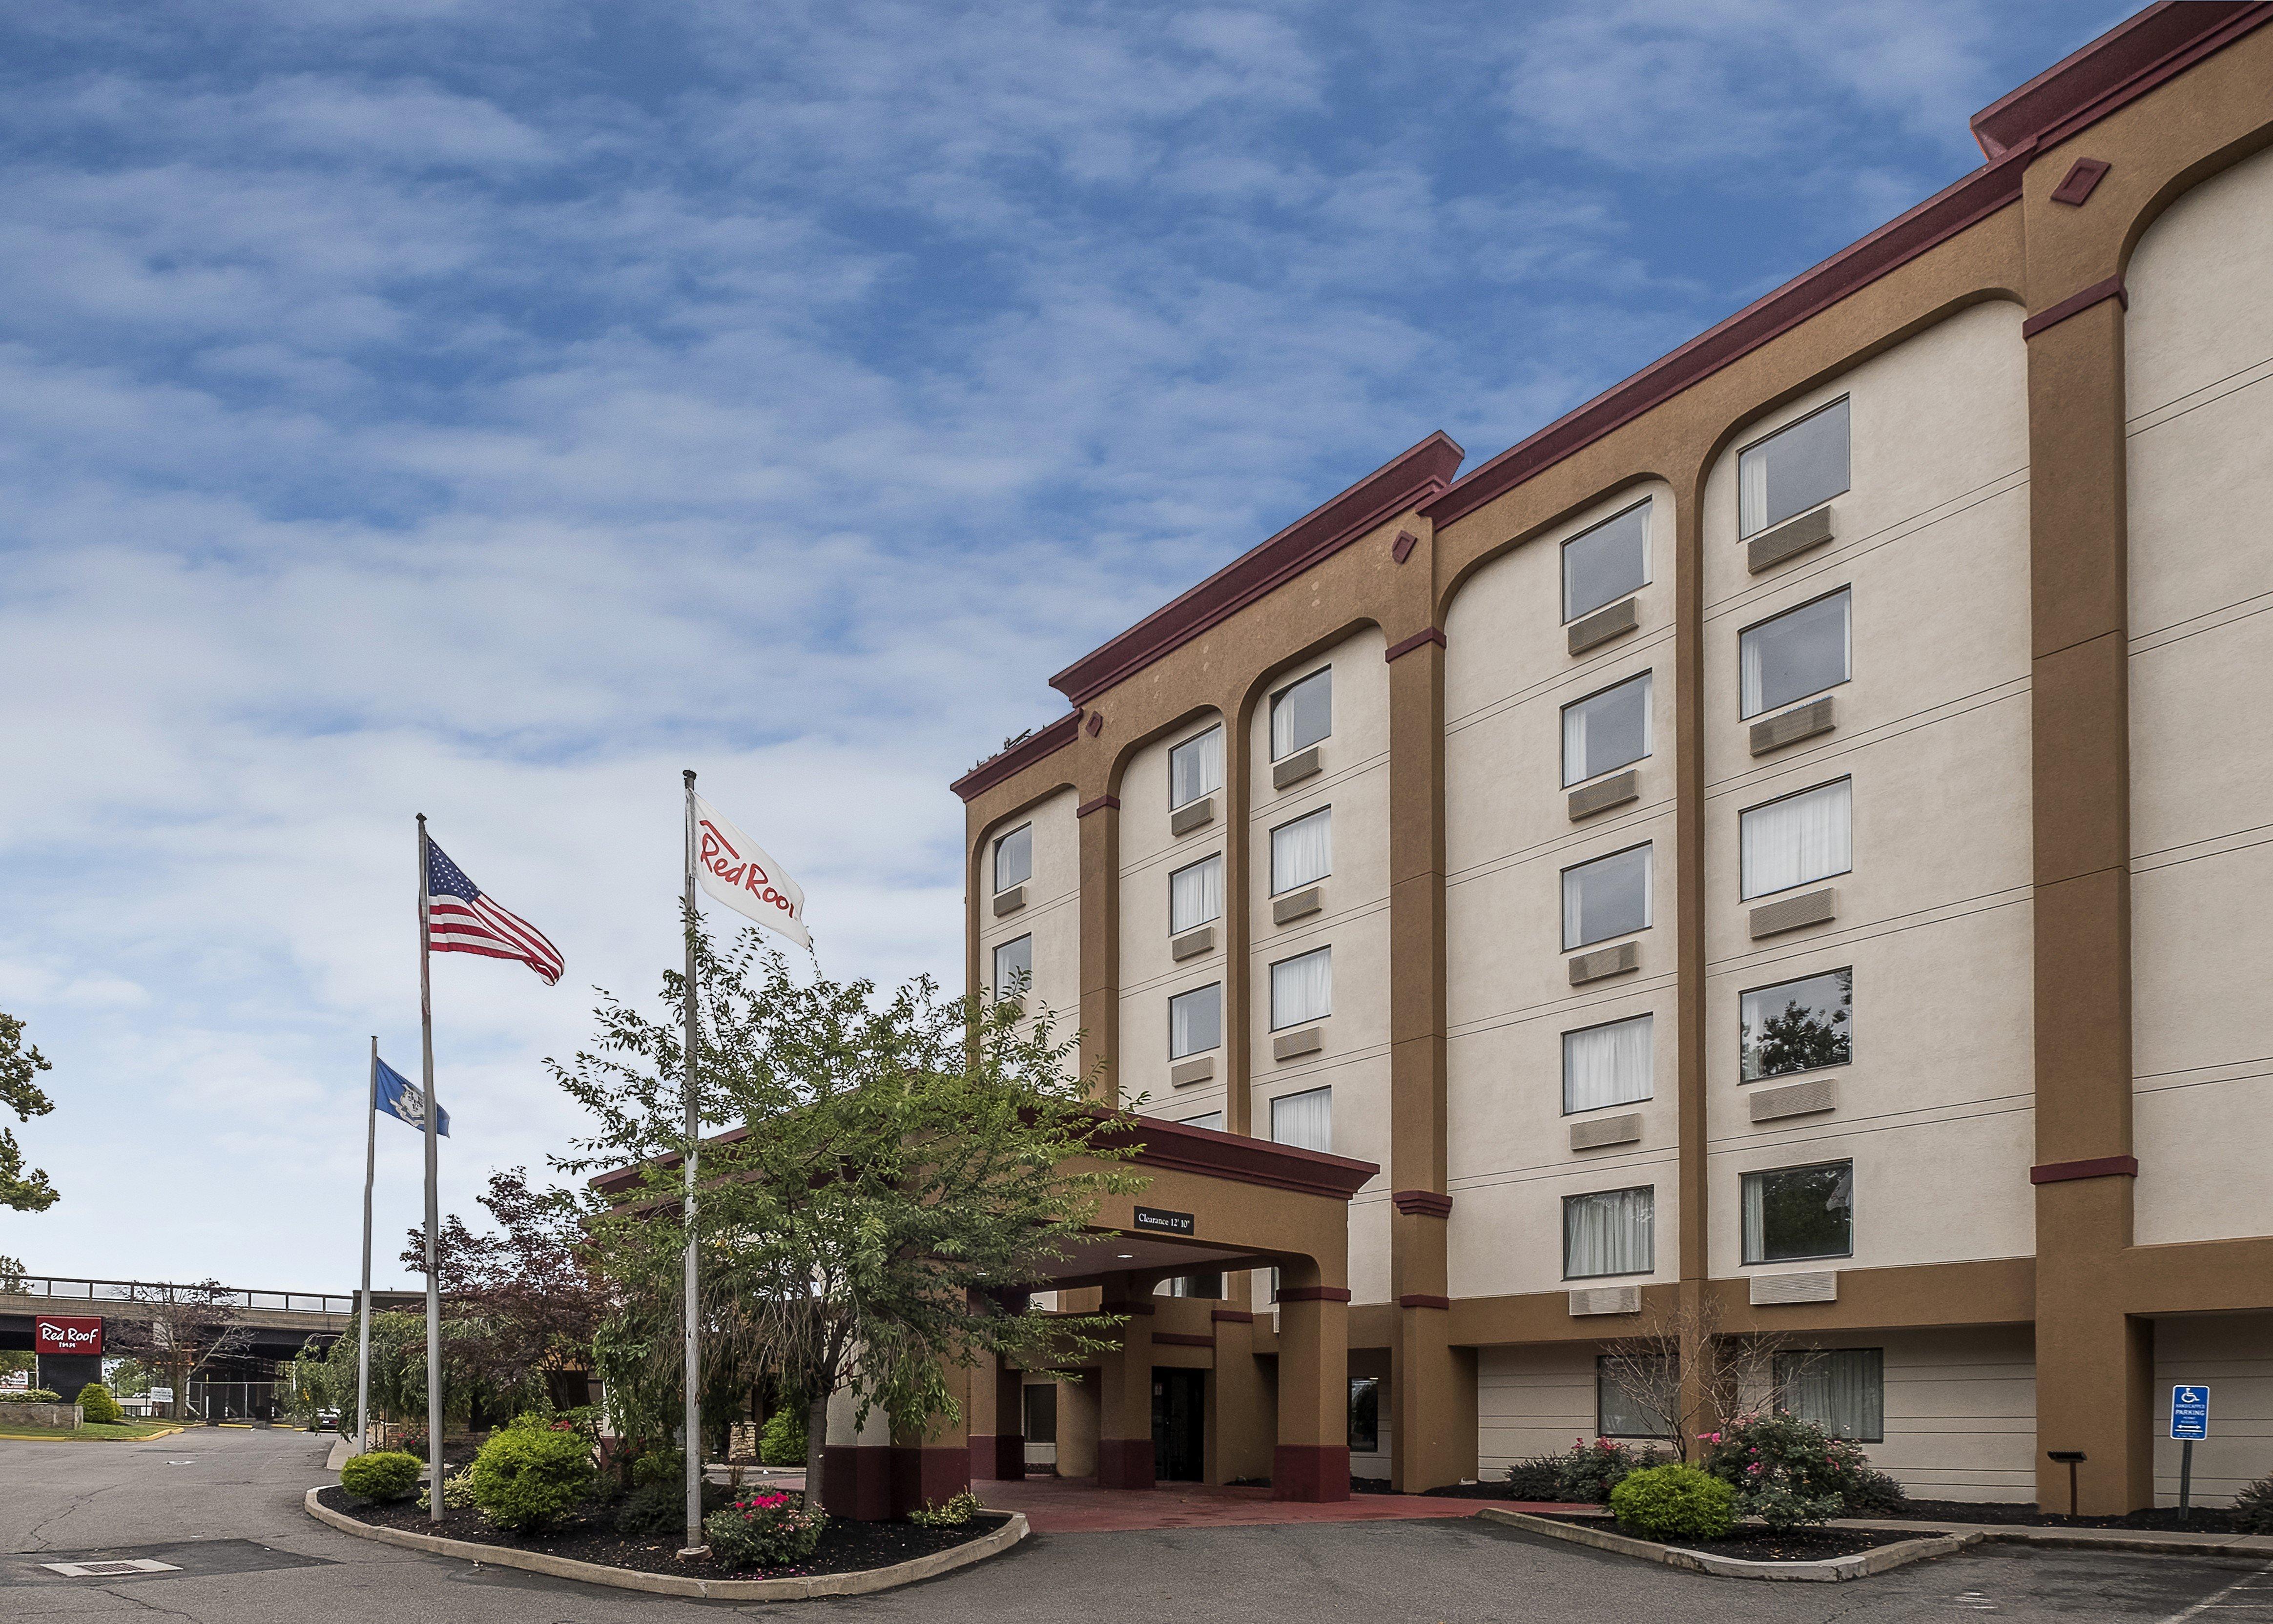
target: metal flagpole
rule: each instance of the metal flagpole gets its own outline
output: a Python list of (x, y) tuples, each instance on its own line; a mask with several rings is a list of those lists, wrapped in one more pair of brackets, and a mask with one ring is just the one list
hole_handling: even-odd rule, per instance
[(373, 1193), (375, 1179), (376, 1098), (378, 1064), (377, 1038), (373, 1034), (366, 1094), (367, 1135), (366, 1177), (363, 1206), (363, 1235), (356, 1405), (358, 1432), (355, 1453), (361, 1454), (368, 1448), (369, 1428), (368, 1411), (373, 1215)]
[(439, 1107), (436, 1093), (431, 1010), (431, 940), (428, 892), (429, 852), (424, 815), (417, 815), (418, 848), (418, 902), (424, 1147), (424, 1258), (426, 1273), (429, 1492), (431, 1520), (439, 1525), (444, 1518), (443, 1399), (441, 1375), (438, 1250), (439, 1211)]
[(696, 1550), (703, 1545), (701, 1500), (702, 1473), (699, 1389), (700, 1373), (695, 1183), (698, 1167), (700, 1117), (696, 1087), (696, 907), (694, 771), (683, 771), (686, 797), (685, 838), (685, 928), (686, 932), (684, 995), (685, 1114), (686, 1140), (684, 1199), (685, 1249), (684, 1268), (684, 1452), (686, 1466), (686, 1550)]

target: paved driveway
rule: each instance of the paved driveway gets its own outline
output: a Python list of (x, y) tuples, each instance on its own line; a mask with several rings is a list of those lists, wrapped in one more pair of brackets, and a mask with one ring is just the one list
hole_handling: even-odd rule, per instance
[[(821, 1623), (872, 1620), (944, 1624), (1105, 1620), (1113, 1624), (1211, 1624), (1211, 1620), (1454, 1624), (1529, 1620), (1865, 1624), (1983, 1614), (2028, 1621), (2133, 1620), (2153, 1624), (2273, 1624), (2273, 1575), (2259, 1561), (2130, 1558), (2089, 1553), (2007, 1551), (1926, 1563), (1849, 1585), (1767, 1584), (1686, 1575), (1551, 1543), (1468, 1520), (1047, 1534), (974, 1569), (881, 1597), (739, 1609)], [(0, 1619), (54, 1624), (162, 1614), (202, 1624), (641, 1624), (737, 1611), (560, 1582), (377, 1545), (317, 1525), (300, 1508), (302, 1492), (319, 1480), (330, 1441), (300, 1433), (198, 1430), (146, 1445), (0, 1442)], [(38, 1565), (84, 1553), (165, 1560), (179, 1571), (137, 1578), (59, 1578)]]

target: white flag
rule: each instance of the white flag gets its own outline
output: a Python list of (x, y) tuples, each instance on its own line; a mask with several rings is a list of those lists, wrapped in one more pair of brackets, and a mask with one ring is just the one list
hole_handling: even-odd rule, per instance
[(812, 941), (801, 921), (804, 899), (800, 887), (764, 851), (698, 794), (694, 797), (697, 865), (701, 887), (709, 894), (809, 950)]

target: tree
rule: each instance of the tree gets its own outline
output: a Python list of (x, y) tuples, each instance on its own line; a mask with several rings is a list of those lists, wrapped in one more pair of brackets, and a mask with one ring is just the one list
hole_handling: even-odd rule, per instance
[[(872, 982), (793, 978), (785, 960), (749, 929), (723, 954), (696, 936), (700, 1027), (696, 1088), (701, 1125), (726, 1131), (701, 1145), (698, 1189), (706, 1403), (768, 1385), (803, 1412), (808, 1463), (818, 1463), (830, 1396), (849, 1392), (862, 1419), (874, 1409), (911, 1430), (959, 1414), (947, 1372), (992, 1353), (1043, 1367), (1095, 1347), (1116, 1318), (1033, 1313), (1021, 1288), (1040, 1278), (1093, 1217), (1099, 1195), (1138, 1189), (1144, 1181), (1116, 1165), (1135, 1153), (1099, 1137), (1127, 1120), (1092, 1104), (1092, 1080), (1076, 1074), (1077, 1039), (1054, 1040), (1046, 1012), (1026, 1022), (1015, 1004), (944, 998), (927, 977), (881, 997)], [(596, 1342), (618, 1430), (652, 1440), (671, 1436), (681, 1400), (684, 1106), (679, 975), (665, 974), (665, 1019), (652, 1021), (604, 992), (596, 1048), (551, 1069), (596, 1126), (556, 1164), (566, 1171), (634, 1169), (591, 1224), (592, 1242), (619, 1299)]]
[[(24, 1022), (17, 1017), (0, 1012), (0, 1106), (14, 1111), (20, 1123), (53, 1111), (53, 1101), (37, 1086), (36, 1074), (52, 1067), (36, 1048), (23, 1042)], [(34, 1168), (26, 1174), (23, 1154), (11, 1128), (0, 1127), (0, 1206), (20, 1211), (44, 1211), (60, 1198), (44, 1170)]]
[[(437, 1265), (446, 1336), (446, 1378), (458, 1376), (494, 1396), (529, 1399), (546, 1369), (586, 1366), (594, 1337), (611, 1303), (605, 1282), (591, 1269), (583, 1224), (589, 1208), (567, 1189), (532, 1189), (524, 1167), (492, 1171), (480, 1202), (498, 1225), (497, 1232), (475, 1233), (456, 1214), (447, 1216), (438, 1232)], [(426, 1271), (423, 1229), (413, 1229), (400, 1261), (421, 1276)]]
[(1637, 1411), (1659, 1422), (1682, 1460), (1693, 1464), (1703, 1457), (1699, 1435), (1738, 1415), (1780, 1409), (1784, 1391), (1805, 1371), (1806, 1355), (1796, 1355), (1786, 1337), (1772, 1332), (1726, 1333), (1720, 1299), (1709, 1291), (1670, 1307), (1653, 1310), (1639, 1332), (1608, 1344), (1602, 1356), (1602, 1376), (1621, 1390)]
[(174, 1394), (170, 1413), (175, 1419), (185, 1417), (188, 1383), (215, 1360), (244, 1353), (252, 1345), (253, 1335), (243, 1323), (235, 1292), (212, 1278), (194, 1285), (131, 1284), (124, 1289), (123, 1308), (113, 1317), (109, 1351), (131, 1358), (164, 1373)]

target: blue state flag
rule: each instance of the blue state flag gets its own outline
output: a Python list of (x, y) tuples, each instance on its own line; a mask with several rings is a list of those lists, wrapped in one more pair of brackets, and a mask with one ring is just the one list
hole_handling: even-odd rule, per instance
[[(376, 1108), (423, 1132), (424, 1126), (425, 1098), (423, 1090), (391, 1068), (382, 1059), (376, 1061), (373, 1103)], [(438, 1135), (446, 1137), (450, 1131), (450, 1120), (446, 1109), (439, 1116)]]

